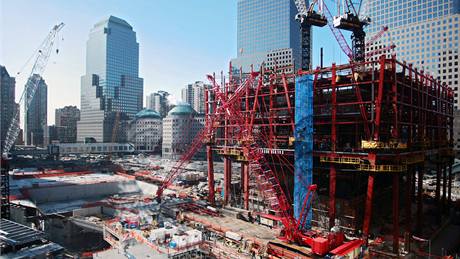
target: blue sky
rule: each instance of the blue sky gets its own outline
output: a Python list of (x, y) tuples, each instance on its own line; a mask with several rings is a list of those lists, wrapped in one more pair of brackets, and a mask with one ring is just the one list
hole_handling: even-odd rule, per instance
[[(48, 124), (54, 124), (54, 109), (69, 105), (80, 105), (80, 77), (85, 73), (86, 43), (89, 32), (95, 23), (110, 15), (118, 16), (129, 22), (137, 33), (137, 39), (140, 44), (140, 77), (144, 78), (144, 95), (159, 90), (167, 90), (180, 99), (180, 89), (188, 83), (200, 80), (205, 81), (206, 74), (227, 69), (229, 60), (236, 56), (236, 0), (152, 0), (148, 1), (132, 0), (128, 1), (116, 0), (42, 0), (38, 1), (22, 0), (0, 0), (0, 64), (5, 65), (11, 75), (15, 75), (44, 38), (53, 25), (61, 21), (65, 23), (59, 42), (59, 54), (52, 56), (45, 72), (44, 77), (48, 85)], [(324, 47), (325, 64), (330, 64), (333, 59), (338, 63), (346, 63), (346, 57), (340, 50), (328, 27), (314, 29), (313, 64), (319, 64), (319, 48)], [(30, 69), (30, 65), (18, 76), (16, 90), (18, 98)], [(329, 6), (333, 6), (329, 0)]]

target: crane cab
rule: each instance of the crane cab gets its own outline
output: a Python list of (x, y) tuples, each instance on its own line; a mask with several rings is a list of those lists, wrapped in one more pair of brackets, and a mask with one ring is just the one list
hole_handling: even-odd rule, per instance
[(296, 20), (300, 22), (302, 28), (307, 28), (310, 26), (314, 26), (323, 27), (328, 24), (327, 18), (323, 15), (318, 13), (315, 11), (310, 11), (305, 14), (300, 14), (300, 13), (295, 16)]
[(333, 26), (336, 28), (345, 30), (349, 31), (353, 31), (362, 30), (362, 28), (370, 23), (370, 18), (366, 18), (362, 20), (360, 20), (358, 16), (352, 13), (346, 13), (343, 15), (339, 16), (335, 16), (333, 20)]

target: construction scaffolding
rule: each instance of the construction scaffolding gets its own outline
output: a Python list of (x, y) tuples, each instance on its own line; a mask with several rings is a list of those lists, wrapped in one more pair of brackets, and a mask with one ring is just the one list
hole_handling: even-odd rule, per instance
[[(304, 199), (295, 197), (306, 191), (309, 184), (314, 183), (318, 185), (319, 203), (313, 206), (312, 224), (328, 229), (338, 225), (347, 232), (367, 239), (372, 234), (384, 234), (374, 222), (379, 222), (390, 212), (392, 217), (393, 252), (398, 254), (400, 237), (402, 232), (408, 247), (411, 234), (422, 229), (423, 203), (423, 175), (427, 168), (435, 168), (437, 177), (435, 198), (442, 209), (451, 199), (453, 148), (453, 91), (446, 85), (429, 75), (395, 59), (382, 56), (379, 60), (354, 63), (298, 72), (296, 81), (296, 75), (283, 73), (284, 69), (261, 70), (260, 75), (239, 99), (245, 128), (252, 129), (254, 140), (258, 145), (294, 207), (294, 213)], [(233, 124), (226, 114), (221, 114), (225, 122), (218, 124), (216, 137), (207, 142), (209, 195), (210, 202), (214, 202), (214, 183), (213, 156), (216, 152), (224, 158), (223, 202), (228, 205), (240, 206), (246, 209), (270, 212), (267, 208), (249, 202), (258, 200), (256, 196), (264, 196), (262, 189), (255, 180), (243, 146), (238, 137), (238, 125)], [(312, 154), (313, 167), (311, 174), (307, 162), (309, 149), (304, 147), (309, 140), (308, 135), (301, 135), (299, 130), (308, 130), (308, 93), (312, 94), (313, 103)], [(241, 197), (231, 197), (232, 163), (241, 163)], [(228, 82), (224, 83), (222, 92), (230, 98), (245, 75), (241, 73), (235, 75), (231, 66)], [(216, 110), (213, 93), (206, 92), (206, 117)], [(400, 200), (404, 200), (404, 232), (400, 228)], [(412, 213), (412, 206), (406, 205), (416, 203), (416, 212)], [(382, 208), (390, 208), (380, 213)], [(373, 206), (377, 201), (380, 206)], [(392, 195), (384, 195), (387, 191)]]
[[(451, 197), (446, 198), (446, 191), (441, 201), (439, 191), (441, 182), (440, 175), (443, 174), (443, 187), (447, 185), (447, 174), (452, 178), (451, 170), (440, 170), (451, 166), (453, 159), (452, 153), (453, 135), (453, 93), (451, 89), (429, 75), (395, 59), (382, 56), (378, 61), (338, 66), (306, 72), (315, 76), (314, 112), (315, 124), (315, 150), (316, 172), (320, 181), (329, 181), (329, 197), (328, 206), (329, 222), (331, 226), (337, 216), (336, 210), (337, 184), (341, 186), (341, 198), (347, 201), (338, 214), (349, 217), (343, 221), (353, 221), (347, 226), (356, 229), (362, 226), (363, 234), (366, 238), (370, 234), (371, 220), (383, 215), (372, 216), (374, 189), (380, 194), (392, 189), (393, 239), (393, 252), (398, 253), (400, 230), (399, 225), (400, 185), (404, 183), (406, 224), (405, 229), (407, 242), (414, 226), (417, 230), (422, 230), (422, 185), (424, 170), (434, 164), (437, 168), (437, 188), (436, 199), (443, 204)], [(418, 173), (416, 226), (411, 225), (412, 220), (411, 203), (415, 194), (416, 172)], [(346, 196), (343, 192), (345, 186), (349, 186)], [(358, 218), (364, 211), (363, 221)], [(449, 191), (452, 185), (449, 181)]]
[[(284, 190), (292, 190), (288, 194), (292, 193), (293, 185), (292, 181), (294, 169), (293, 165), (294, 157), (294, 144), (293, 139), (295, 128), (294, 114), (295, 96), (295, 75), (282, 73), (284, 70), (262, 70), (257, 80), (250, 86), (239, 100), (241, 104), (241, 110), (245, 127), (252, 130), (255, 142), (260, 146), (262, 151), (269, 162), (272, 170), (276, 173)], [(223, 204), (241, 205), (238, 202), (243, 201), (242, 208), (249, 209), (249, 200), (255, 200), (262, 199), (261, 193), (253, 192), (250, 198), (250, 190), (258, 189), (257, 184), (251, 172), (250, 164), (238, 138), (239, 130), (239, 125), (230, 124), (228, 114), (218, 114), (225, 119), (217, 127), (216, 137), (208, 143), (208, 176), (209, 186), (214, 186), (213, 157), (214, 151), (224, 158)], [(231, 197), (232, 163), (241, 163), (241, 197)], [(233, 94), (236, 88), (245, 79), (245, 75), (241, 73), (234, 75), (231, 71), (229, 77), (222, 90), (229, 98)], [(205, 95), (207, 117), (216, 110), (217, 104), (213, 93), (207, 91)], [(209, 192), (210, 202), (214, 201), (214, 189), (210, 188)], [(255, 203), (253, 208), (257, 207)]]

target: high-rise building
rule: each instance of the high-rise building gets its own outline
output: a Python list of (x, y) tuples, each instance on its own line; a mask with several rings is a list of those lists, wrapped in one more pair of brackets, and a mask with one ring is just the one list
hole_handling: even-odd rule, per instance
[(363, 10), (364, 14), (370, 17), (372, 21), (370, 25), (366, 29), (367, 38), (371, 38), (385, 26), (389, 26), (389, 32), (373, 44), (367, 48), (367, 52), (393, 44), (396, 46), (395, 51), (398, 59), (411, 63), (418, 69), (430, 74), (435, 77), (448, 84), (454, 91), (455, 99), (454, 104), (458, 109), (460, 100), (459, 98), (460, 50), (460, 0), (422, 0), (416, 1), (410, 0), (388, 1), (375, 1), (367, 0), (363, 4)]
[(145, 109), (136, 114), (135, 118), (130, 122), (128, 134), (128, 138), (129, 142), (134, 144), (136, 151), (145, 152), (161, 152), (162, 132), (162, 118), (159, 113), (153, 110), (149, 109)]
[(0, 128), (0, 148), (3, 148), (9, 126), (13, 117), (16, 106), (15, 99), (15, 78), (10, 76), (8, 72), (4, 66), (0, 66)]
[[(196, 111), (188, 104), (179, 104), (169, 111), (167, 116), (163, 120), (163, 133), (162, 156), (169, 159), (177, 159), (182, 154), (189, 149), (194, 138), (204, 126), (205, 122), (205, 117), (196, 113)], [(195, 155), (195, 158), (203, 158), (204, 156), (203, 149)]]
[(460, 158), (460, 110), (458, 109), (454, 111), (454, 132), (453, 136), (454, 142), (454, 149), (456, 153), (456, 157), (459, 158)]
[(32, 100), (28, 106), (26, 112), (25, 116), (24, 131), (24, 141), (26, 145), (42, 146), (46, 145), (45, 140), (45, 135), (48, 131), (47, 126), (47, 85), (44, 80), (40, 76), (35, 74), (33, 77), (38, 77), (35, 79), (33, 79), (38, 81), (38, 85)]
[(236, 68), (242, 68), (243, 72), (248, 72), (253, 64), (254, 69), (258, 70), (262, 63), (276, 63), (278, 67), (293, 65), (299, 69), (301, 65), (301, 39), (300, 24), (295, 20), (295, 16), (298, 12), (293, 0), (238, 0), (237, 7), (237, 58), (232, 60), (232, 66)]
[(210, 88), (211, 86), (207, 84), (205, 84), (201, 81), (197, 81), (192, 84), (188, 84), (185, 88), (183, 88), (181, 93), (182, 101), (191, 105), (192, 108), (197, 112), (201, 114), (205, 113), (204, 95), (205, 91), (206, 88)]
[(55, 125), (57, 129), (57, 139), (61, 143), (75, 143), (77, 139), (77, 123), (80, 119), (80, 110), (75, 106), (66, 106), (55, 110)]
[(65, 128), (63, 127), (59, 127), (55, 125), (49, 125), (51, 126), (47, 126), (47, 131), (44, 137), (46, 146), (48, 144), (61, 143), (60, 139), (64, 136), (65, 132)]
[(160, 114), (161, 117), (164, 118), (169, 110), (169, 106), (170, 106), (168, 98), (170, 95), (167, 91), (160, 91), (152, 93), (146, 97), (146, 107)]
[(126, 133), (128, 120), (133, 118), (143, 108), (143, 79), (139, 77), (139, 44), (136, 39), (136, 34), (131, 26), (126, 21), (116, 17), (111, 16), (94, 25), (91, 31), (87, 42), (86, 73), (81, 79), (81, 117), (77, 127), (77, 141), (118, 142), (127, 141)]

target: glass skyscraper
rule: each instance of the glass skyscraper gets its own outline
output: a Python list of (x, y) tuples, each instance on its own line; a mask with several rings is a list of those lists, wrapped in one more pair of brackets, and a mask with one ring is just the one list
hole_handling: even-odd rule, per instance
[(294, 0), (238, 0), (237, 7), (237, 45), (238, 51), (237, 58), (232, 60), (233, 67), (242, 67), (244, 71), (248, 71), (251, 64), (257, 70), (261, 63), (270, 61), (269, 56), (277, 56), (279, 60), (279, 66), (288, 65), (287, 63), (293, 62), (298, 69), (301, 63), (301, 40), (300, 25), (295, 19), (295, 15), (298, 13), (295, 5)]
[(15, 101), (15, 89), (16, 81), (14, 77), (10, 76), (5, 66), (0, 65), (0, 149), (4, 148), (4, 144), (6, 137), (8, 129), (12, 121), (12, 119), (15, 113), (16, 104)]
[[(45, 140), (45, 136), (47, 133), (47, 85), (43, 79), (43, 78), (36, 74), (32, 75), (33, 79), (28, 79), (31, 80), (38, 81), (38, 85), (34, 95), (31, 102), (27, 108), (27, 111), (25, 115), (24, 131), (25, 145), (46, 146)], [(29, 88), (27, 95), (30, 96)]]
[[(459, 80), (460, 24), (460, 0), (365, 0), (363, 11), (372, 19), (371, 25), (366, 28), (368, 38), (370, 38), (378, 32), (384, 26), (389, 26), (389, 32), (371, 46), (369, 46), (367, 51), (374, 51), (379, 48), (386, 46), (393, 43), (396, 45), (395, 51), (398, 59), (411, 63), (417, 68), (426, 72), (446, 83), (455, 91), (455, 107), (459, 107)], [(374, 58), (378, 58), (377, 54)]]
[(134, 117), (143, 107), (143, 79), (139, 77), (139, 44), (136, 39), (136, 34), (127, 22), (114, 16), (110, 17), (96, 24), (92, 29), (87, 42), (86, 73), (81, 79), (81, 117), (77, 129), (77, 142), (89, 141), (108, 142), (114, 141), (119, 142), (126, 142), (126, 121)]

